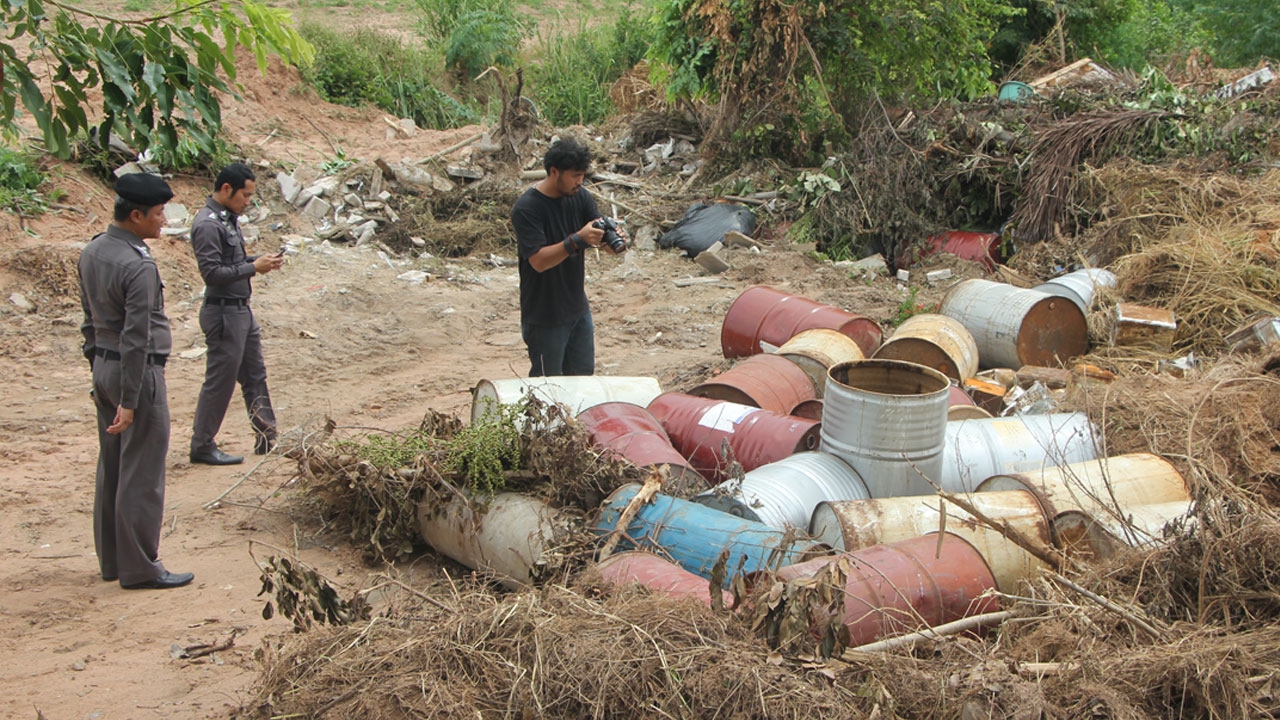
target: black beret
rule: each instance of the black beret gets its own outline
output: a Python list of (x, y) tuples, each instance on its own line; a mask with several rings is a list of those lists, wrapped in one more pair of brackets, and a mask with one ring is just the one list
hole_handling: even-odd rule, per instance
[(142, 206), (151, 207), (164, 204), (173, 198), (174, 194), (165, 180), (157, 175), (145, 173), (130, 173), (119, 178), (115, 185), (115, 192), (124, 199)]

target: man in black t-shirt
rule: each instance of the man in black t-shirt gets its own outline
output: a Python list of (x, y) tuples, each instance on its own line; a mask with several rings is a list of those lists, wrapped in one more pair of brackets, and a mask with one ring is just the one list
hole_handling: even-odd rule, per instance
[[(531, 362), (530, 376), (592, 375), (594, 371), (594, 331), (591, 313), (584, 287), (586, 248), (601, 247), (605, 231), (592, 225), (600, 216), (594, 198), (581, 186), (592, 157), (587, 148), (573, 139), (563, 139), (552, 144), (543, 158), (547, 176), (523, 194), (514, 204), (511, 217), (518, 241), (520, 283), (521, 329)], [(604, 251), (613, 253), (607, 244)]]

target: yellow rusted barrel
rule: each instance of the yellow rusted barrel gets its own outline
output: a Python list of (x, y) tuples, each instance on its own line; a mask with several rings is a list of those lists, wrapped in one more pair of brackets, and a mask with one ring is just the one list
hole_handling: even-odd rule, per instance
[[(915, 496), (860, 500), (822, 502), (817, 505), (810, 520), (809, 533), (813, 538), (838, 550), (853, 551), (880, 544), (900, 541), (944, 530), (964, 538), (980, 552), (990, 568), (1000, 590), (1004, 592), (1016, 592), (1022, 582), (1045, 564), (996, 531), (982, 524), (967, 512), (937, 496)], [(1038, 500), (1027, 491), (1011, 491), (969, 494), (964, 497), (985, 517), (1005, 523), (1026, 538), (1048, 549), (1052, 542), (1050, 527)]]
[(840, 363), (865, 359), (863, 352), (856, 342), (846, 335), (835, 330), (820, 328), (815, 328), (798, 333), (781, 346), (776, 353), (799, 366), (813, 382), (817, 398), (823, 398), (829, 368)]
[(933, 368), (958, 381), (974, 376), (978, 372), (979, 350), (973, 336), (960, 321), (944, 315), (927, 313), (910, 317), (897, 328), (892, 337), (875, 352), (874, 357), (912, 362)]
[(1155, 546), (1164, 543), (1164, 529), (1171, 523), (1177, 523), (1183, 528), (1195, 526), (1197, 519), (1191, 514), (1192, 504), (1188, 501), (1174, 501), (1133, 507), (1125, 517), (1110, 515), (1096, 518), (1078, 510), (1069, 510), (1058, 514), (1052, 521), (1053, 535), (1058, 546), (1070, 555), (1096, 559), (1107, 559), (1126, 548), (1139, 548)]
[[(1088, 537), (1101, 537), (1075, 516), (1059, 521), (1064, 514), (1073, 512), (1083, 514), (1098, 524), (1102, 531), (1119, 530), (1127, 521), (1123, 519), (1149, 515), (1144, 533), (1148, 536), (1160, 516), (1158, 512), (1142, 509), (1160, 506), (1167, 508), (1188, 507), (1191, 499), (1187, 483), (1174, 466), (1156, 455), (1137, 453), (1014, 474), (997, 475), (984, 480), (977, 488), (978, 492), (1024, 489), (1030, 491), (1040, 501), (1051, 526), (1062, 531), (1061, 536), (1055, 529), (1054, 544), (1060, 547), (1068, 547), (1075, 543), (1087, 541), (1103, 548), (1102, 541), (1091, 541)], [(1082, 538), (1070, 536), (1074, 533), (1094, 533)]]

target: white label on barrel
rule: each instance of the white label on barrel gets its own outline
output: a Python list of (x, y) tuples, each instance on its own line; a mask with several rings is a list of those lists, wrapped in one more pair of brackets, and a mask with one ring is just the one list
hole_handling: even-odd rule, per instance
[(732, 403), (720, 403), (708, 409), (699, 420), (699, 425), (729, 433), (734, 433), (734, 426), (738, 424), (749, 415), (760, 410), (758, 408)]

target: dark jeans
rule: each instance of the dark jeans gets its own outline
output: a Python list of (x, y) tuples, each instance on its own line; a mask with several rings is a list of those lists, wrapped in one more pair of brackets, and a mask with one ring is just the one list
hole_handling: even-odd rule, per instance
[(522, 335), (527, 347), (531, 365), (529, 377), (549, 376), (594, 375), (594, 327), (591, 312), (587, 313), (571, 323), (556, 325), (537, 325), (529, 323), (521, 323)]

